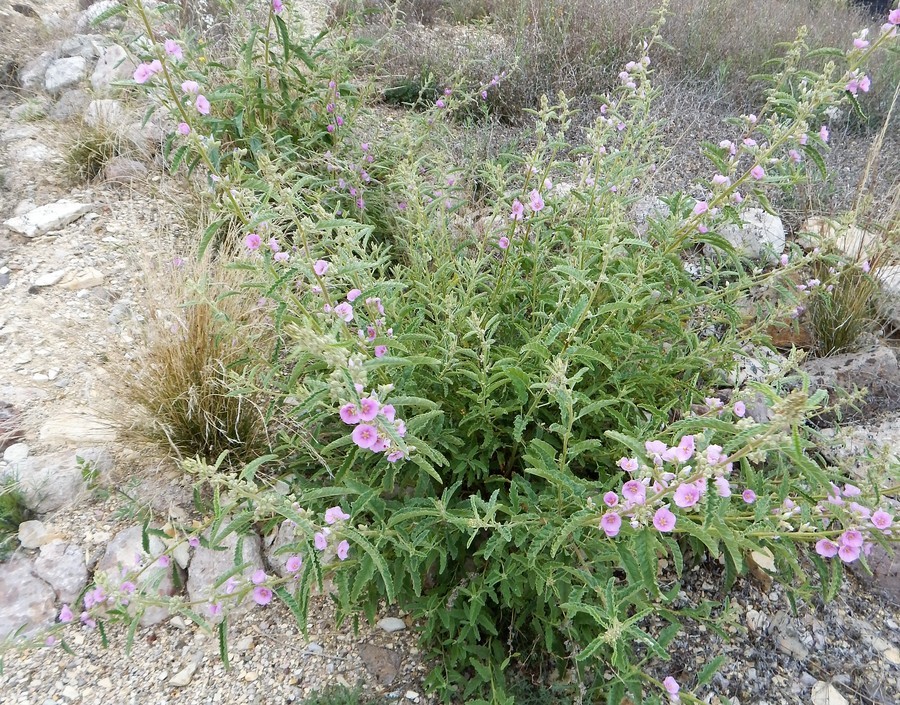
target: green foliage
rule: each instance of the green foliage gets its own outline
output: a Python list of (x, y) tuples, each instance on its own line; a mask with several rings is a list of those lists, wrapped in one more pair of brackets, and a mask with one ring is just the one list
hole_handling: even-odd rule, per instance
[(0, 561), (6, 560), (17, 547), (18, 542), (17, 537), (20, 524), (32, 518), (33, 514), (25, 505), (24, 498), (15, 480), (6, 479), (0, 485)]

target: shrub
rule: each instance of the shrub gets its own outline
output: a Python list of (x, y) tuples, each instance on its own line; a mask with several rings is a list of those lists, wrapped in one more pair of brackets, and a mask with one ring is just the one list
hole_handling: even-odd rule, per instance
[[(712, 623), (711, 604), (681, 608), (676, 601), (685, 565), (700, 555), (721, 561), (726, 589), (746, 570), (748, 553), (768, 554), (792, 597), (810, 597), (817, 580), (828, 599), (840, 586), (843, 563), (861, 561), (874, 543), (886, 543), (892, 520), (877, 489), (858, 488), (819, 461), (808, 417), (820, 411), (827, 393), (812, 394), (801, 374), (744, 384), (739, 367), (769, 321), (745, 327), (737, 305), (756, 286), (794, 290), (790, 276), (816, 261), (810, 256), (773, 270), (748, 261), (717, 233), (751, 201), (768, 209), (767, 191), (805, 178), (794, 155), (819, 163), (829, 135), (818, 119), (827, 105), (840, 102), (866, 60), (895, 37), (891, 31), (812, 73), (802, 35), (791, 46), (759, 114), (736, 117), (727, 139), (704, 147), (713, 167), (702, 198), (670, 193), (644, 231), (629, 215), (659, 156), (652, 115), (652, 62), (661, 22), (653, 26), (641, 53), (623, 67), (616, 89), (599, 98), (600, 118), (573, 144), (573, 109), (565, 95), (542, 100), (528, 147), (472, 165), (447, 145), (453, 129), (502, 82), (498, 77), (469, 92), (447, 84), (431, 106), (386, 118), (371, 102), (372, 90), (347, 74), (346, 39), (295, 41), (290, 11), (278, 1), (236, 55), (210, 69), (184, 58), (175, 40), (151, 46), (135, 77), (181, 124), (172, 139), (171, 159), (208, 168), (218, 221), (237, 220), (242, 248), (233, 266), (244, 278), (234, 291), (271, 300), (272, 345), (244, 365), (238, 389), (273, 399), (269, 413), (284, 416), (275, 453), (256, 458), (234, 475), (198, 459), (183, 464), (213, 496), (203, 523), (174, 539), (218, 548), (225, 537), (262, 522), (294, 532), (281, 549), (291, 560), (285, 576), (240, 578), (241, 564), (221, 577), (208, 609), (219, 620), (230, 600), (251, 596), (260, 606), (281, 598), (303, 626), (312, 586), (332, 578), (341, 615), (375, 615), (384, 603), (400, 602), (415, 620), (436, 663), (427, 683), (447, 701), (512, 703), (508, 677), (517, 670), (570, 672), (582, 699), (652, 703), (709, 682), (716, 661), (683, 686), (654, 676), (683, 619)], [(100, 578), (105, 615), (137, 623), (141, 602), (131, 575)], [(285, 486), (269, 493), (256, 478), (279, 467)], [(174, 598), (166, 603), (206, 625), (196, 606)], [(137, 5), (149, 37), (154, 30), (145, 9)], [(747, 411), (760, 394), (767, 413)], [(160, 565), (152, 556), (138, 576)], [(668, 626), (650, 629), (651, 614)], [(660, 557), (674, 568), (661, 576)]]
[(0, 561), (5, 561), (17, 547), (19, 524), (32, 518), (32, 512), (26, 507), (22, 493), (14, 480), (4, 480), (0, 486)]

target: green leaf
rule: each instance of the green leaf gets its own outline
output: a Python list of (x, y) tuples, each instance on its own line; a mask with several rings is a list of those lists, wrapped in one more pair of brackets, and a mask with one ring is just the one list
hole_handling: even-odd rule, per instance
[(227, 618), (223, 618), (218, 627), (218, 642), (220, 658), (224, 665), (225, 670), (229, 671), (229, 660), (227, 638)]
[(385, 592), (385, 597), (389, 603), (395, 600), (394, 584), (387, 563), (379, 550), (373, 545), (358, 531), (354, 528), (346, 526), (342, 529), (343, 535), (354, 545), (360, 547), (372, 560), (382, 580)]

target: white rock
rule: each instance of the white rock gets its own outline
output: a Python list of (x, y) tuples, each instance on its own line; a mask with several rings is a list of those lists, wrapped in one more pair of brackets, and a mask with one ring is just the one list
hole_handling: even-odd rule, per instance
[(109, 10), (119, 5), (118, 0), (100, 0), (99, 2), (95, 2), (81, 12), (76, 23), (75, 28), (75, 32), (94, 31), (111, 29), (123, 27), (126, 15), (122, 13), (110, 17), (97, 25), (94, 24), (94, 21)]
[(34, 281), (33, 286), (38, 287), (47, 287), (52, 286), (61, 281), (67, 270), (57, 270), (57, 271), (46, 273), (41, 275)]
[(40, 555), (35, 559), (34, 570), (37, 575), (54, 589), (60, 602), (71, 604), (75, 602), (81, 592), (87, 584), (88, 574), (84, 552), (79, 546), (60, 540), (55, 540), (41, 546)]
[(34, 237), (64, 226), (76, 220), (91, 210), (91, 204), (80, 203), (69, 199), (63, 199), (50, 204), (41, 206), (24, 215), (7, 220), (4, 224), (12, 230), (28, 237)]
[(21, 558), (15, 558), (5, 563), (0, 563), (0, 641), (21, 627), (25, 626), (25, 633), (33, 632), (38, 628), (52, 624), (56, 617), (55, 596), (52, 588), (34, 574), (30, 562)]
[(15, 443), (6, 448), (3, 454), (3, 460), (10, 463), (21, 461), (28, 457), (29, 451), (29, 446), (25, 443)]
[(104, 278), (103, 273), (92, 267), (88, 267), (76, 273), (70, 273), (61, 280), (60, 287), (67, 290), (74, 291), (91, 288), (102, 285)]
[(174, 686), (179, 687), (183, 687), (189, 684), (198, 667), (195, 664), (191, 663), (170, 678), (169, 683)]
[(29, 549), (37, 549), (49, 540), (48, 532), (44, 524), (37, 520), (30, 520), (20, 523), (18, 530), (18, 539), (23, 547)]
[(90, 102), (85, 110), (84, 117), (85, 123), (92, 127), (98, 127), (103, 125), (112, 126), (120, 125), (124, 118), (126, 113), (120, 101), (113, 99), (97, 99)]
[(1, 475), (17, 478), (27, 507), (40, 513), (45, 513), (56, 510), (74, 501), (84, 488), (84, 484), (80, 469), (75, 462), (75, 455), (70, 451), (61, 451), (44, 455), (30, 456), (24, 460), (11, 465), (4, 471), (0, 471)]
[(102, 443), (114, 441), (116, 437), (115, 429), (111, 423), (92, 414), (86, 410), (81, 411), (63, 411), (59, 412), (47, 420), (40, 429), (39, 436), (41, 440), (50, 443)]
[(80, 694), (77, 688), (71, 685), (66, 685), (63, 689), (61, 694), (63, 698), (74, 701), (80, 699)]
[[(217, 551), (201, 546), (195, 548), (191, 560), (187, 584), (187, 591), (191, 601), (205, 601), (223, 592), (223, 588), (215, 586), (220, 577), (235, 568), (235, 552), (238, 537), (232, 532), (221, 543), (225, 547), (225, 551)], [(240, 562), (246, 566), (237, 577), (246, 579), (258, 569), (264, 569), (260, 538), (253, 533), (243, 536)], [(253, 604), (251, 600), (245, 598), (240, 605), (235, 605), (230, 608), (231, 614), (241, 614), (252, 608)], [(227, 519), (222, 526), (227, 524)]]
[[(718, 233), (732, 245), (740, 256), (755, 260), (766, 260), (770, 263), (776, 263), (785, 246), (785, 229), (781, 219), (759, 208), (749, 208), (741, 213), (742, 225), (727, 224), (718, 229)], [(716, 250), (708, 245), (703, 249), (707, 256), (712, 256)]]
[(395, 617), (385, 617), (378, 621), (376, 625), (384, 631), (388, 633), (392, 633), (406, 629), (406, 625), (403, 620)]
[(829, 683), (822, 681), (817, 681), (812, 688), (811, 701), (813, 705), (848, 705), (848, 701)]
[(44, 79), (44, 87), (51, 95), (57, 95), (65, 89), (75, 85), (86, 75), (87, 61), (83, 56), (75, 56), (55, 60), (48, 66)]
[(114, 82), (126, 80), (132, 78), (135, 67), (134, 63), (128, 56), (124, 48), (119, 45), (112, 45), (103, 50), (91, 77), (91, 84), (96, 94), (112, 94), (121, 89), (113, 84)]
[(880, 266), (876, 271), (876, 277), (881, 286), (882, 294), (878, 301), (878, 311), (899, 330), (900, 328), (900, 264)]
[(19, 71), (18, 78), (20, 86), (29, 91), (36, 91), (42, 87), (47, 69), (53, 57), (51, 52), (44, 52), (34, 59), (30, 61)]

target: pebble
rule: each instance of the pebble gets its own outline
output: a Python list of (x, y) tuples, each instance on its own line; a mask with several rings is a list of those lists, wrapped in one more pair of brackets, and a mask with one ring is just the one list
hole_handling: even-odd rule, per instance
[(48, 532), (45, 526), (41, 521), (35, 520), (30, 520), (21, 523), (18, 528), (18, 538), (23, 547), (29, 549), (35, 549), (48, 542)]
[(817, 681), (812, 689), (811, 700), (813, 705), (848, 705), (848, 702), (834, 686), (823, 681)]
[(47, 287), (55, 285), (62, 279), (66, 272), (65, 270), (58, 270), (40, 275), (33, 283), (33, 287)]
[(392, 633), (406, 629), (406, 623), (401, 619), (394, 617), (385, 617), (377, 622), (377, 626), (384, 631), (388, 633)]
[(3, 454), (3, 460), (9, 463), (19, 462), (26, 459), (29, 453), (29, 446), (25, 443), (15, 443), (6, 448)]
[(196, 664), (190, 663), (173, 676), (169, 681), (170, 684), (177, 687), (183, 687), (187, 685), (191, 682), (193, 676), (197, 669)]
[(405, 698), (410, 701), (417, 702), (420, 696), (417, 692), (413, 691), (407, 691), (405, 694)]
[(80, 698), (80, 693), (73, 685), (68, 685), (63, 688), (61, 695), (65, 698), (69, 700), (76, 700)]

